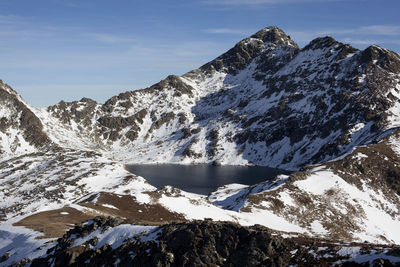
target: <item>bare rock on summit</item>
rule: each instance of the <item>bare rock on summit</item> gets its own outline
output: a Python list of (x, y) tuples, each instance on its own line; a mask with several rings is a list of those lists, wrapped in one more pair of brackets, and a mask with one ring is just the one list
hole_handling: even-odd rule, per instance
[(275, 26), (271, 26), (263, 29), (250, 37), (241, 41), (231, 49), (214, 60), (202, 66), (200, 70), (204, 71), (208, 74), (211, 71), (225, 71), (230, 74), (234, 75), (245, 68), (251, 61), (262, 54), (264, 50), (269, 48), (282, 47), (291, 51), (292, 57), (298, 50), (298, 46), (282, 30)]

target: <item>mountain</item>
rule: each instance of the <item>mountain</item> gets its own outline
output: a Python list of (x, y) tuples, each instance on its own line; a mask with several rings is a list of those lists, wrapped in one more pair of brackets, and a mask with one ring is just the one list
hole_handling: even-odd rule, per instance
[[(181, 76), (171, 76), (146, 89), (122, 93), (101, 104), (87, 98), (72, 102), (62, 102), (44, 109), (38, 109), (24, 102), (16, 92), (4, 83), (0, 84), (0, 223), (0, 266), (25, 262), (41, 257), (49, 262), (54, 258), (45, 251), (56, 245), (53, 241), (75, 225), (92, 219), (99, 215), (123, 218), (125, 224), (136, 224), (141, 234), (146, 228), (137, 225), (166, 225), (165, 227), (197, 227), (194, 221), (208, 219), (236, 223), (241, 227), (259, 224), (269, 228), (287, 241), (277, 240), (299, 250), (302, 244), (286, 240), (286, 236), (312, 238), (319, 242), (328, 239), (335, 243), (368, 242), (395, 246), (400, 244), (400, 55), (392, 51), (373, 45), (362, 51), (328, 37), (317, 38), (301, 49), (279, 28), (272, 26), (264, 29), (238, 43), (231, 49), (214, 60)], [(193, 163), (257, 165), (293, 170), (293, 174), (250, 186), (234, 184), (224, 186), (206, 196), (189, 193), (170, 186), (158, 189), (147, 183), (145, 178), (129, 173), (123, 165), (129, 163)], [(71, 243), (60, 254), (82, 249)], [(376, 250), (371, 257), (398, 260), (379, 254)], [(112, 246), (112, 253), (119, 253), (122, 247)], [(261, 254), (266, 258), (275, 254)], [(214, 229), (220, 226), (206, 225)]]
[(147, 89), (123, 93), (110, 99), (103, 106), (89, 99), (68, 103), (62, 102), (38, 113), (52, 141), (60, 145), (75, 149), (100, 149), (121, 160), (133, 163), (164, 163), (168, 162), (185, 163), (207, 163), (216, 161), (225, 164), (252, 164), (291, 169), (297, 169), (305, 165), (327, 161), (350, 151), (356, 146), (377, 142), (387, 130), (398, 127), (397, 114), (399, 91), (398, 81), (400, 58), (398, 54), (376, 46), (372, 46), (362, 51), (336, 41), (329, 37), (317, 38), (301, 50), (283, 31), (275, 27), (268, 27), (241, 41), (235, 47), (209, 63), (180, 77), (171, 76)]
[(377, 46), (371, 46), (362, 51), (336, 41), (332, 37), (317, 38), (301, 50), (282, 30), (276, 27), (268, 27), (241, 41), (232, 49), (209, 63), (180, 77), (173, 75), (146, 89), (120, 94), (101, 104), (86, 98), (71, 103), (61, 102), (44, 110), (34, 112), (41, 121), (36, 128), (43, 128), (52, 142), (60, 146), (75, 149), (99, 149), (113, 157), (132, 163), (203, 163), (218, 162), (224, 164), (255, 164), (294, 170), (306, 165), (324, 162), (351, 151), (354, 147), (377, 142), (389, 130), (399, 126), (397, 113), (399, 93), (400, 56), (396, 53)]

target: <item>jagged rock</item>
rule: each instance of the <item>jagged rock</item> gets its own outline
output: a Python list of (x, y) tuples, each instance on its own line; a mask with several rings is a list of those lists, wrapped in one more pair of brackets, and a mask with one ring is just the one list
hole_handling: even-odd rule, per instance
[[(0, 146), (0, 157), (15, 156), (30, 152), (36, 149), (47, 149), (54, 145), (48, 136), (44, 131), (42, 122), (40, 120), (31, 109), (12, 88), (0, 80), (0, 110), (2, 111), (0, 115), (0, 140), (2, 140), (2, 144)], [(9, 146), (3, 146), (7, 144), (8, 142)]]
[[(331, 266), (336, 262), (341, 261), (335, 266), (356, 266), (351, 257), (345, 253), (339, 251), (343, 248), (360, 246), (363, 250), (364, 261), (360, 260), (360, 264), (369, 263), (369, 258), (364, 256), (370, 254), (374, 257), (374, 249), (382, 252), (382, 247), (366, 244), (357, 244), (338, 246), (335, 242), (302, 237), (282, 238), (269, 229), (261, 226), (243, 227), (232, 223), (220, 222), (214, 222), (208, 220), (185, 223), (173, 224), (162, 226), (156, 240), (152, 240), (141, 242), (139, 238), (126, 239), (119, 247), (112, 249), (110, 245), (105, 245), (99, 249), (93, 249), (83, 246), (70, 247), (75, 239), (88, 234), (81, 233), (85, 227), (79, 226), (67, 233), (63, 238), (58, 240), (56, 246), (43, 257), (32, 261), (31, 266), (48, 266), (52, 263), (56, 266), (79, 266), (84, 264), (94, 266), (100, 263), (107, 266), (115, 264), (119, 266), (129, 265), (134, 266), (239, 266), (287, 266), (297, 264), (304, 266)], [(373, 262), (379, 266), (392, 266), (392, 262), (382, 257), (393, 255), (399, 248), (387, 247), (386, 253), (379, 256)], [(104, 227), (111, 218), (105, 219), (96, 218), (99, 227)]]

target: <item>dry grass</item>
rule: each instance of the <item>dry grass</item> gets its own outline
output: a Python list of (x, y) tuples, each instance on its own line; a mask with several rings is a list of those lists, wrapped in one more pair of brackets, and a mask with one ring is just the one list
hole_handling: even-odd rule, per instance
[[(128, 223), (151, 225), (160, 225), (173, 222), (182, 222), (186, 221), (185, 217), (180, 214), (172, 212), (168, 210), (159, 204), (142, 204), (137, 202), (135, 197), (128, 195), (118, 195), (104, 192), (99, 195), (96, 203), (91, 202), (94, 197), (78, 204), (86, 209), (82, 211), (69, 207), (48, 211), (40, 212), (27, 217), (14, 224), (16, 226), (23, 226), (36, 231), (41, 232), (45, 234), (39, 238), (53, 238), (60, 237), (75, 225), (93, 218), (99, 215), (103, 215), (122, 218)], [(104, 204), (113, 205), (116, 209), (102, 205)]]
[[(53, 238), (62, 236), (66, 231), (72, 228), (76, 224), (78, 224), (93, 218), (94, 216), (89, 215), (73, 208), (69, 207), (63, 207), (65, 208), (48, 211), (40, 212), (27, 217), (18, 222), (13, 224), (15, 226), (23, 226), (34, 230), (45, 234), (39, 238)], [(62, 214), (63, 211), (66, 214)]]
[[(186, 221), (185, 217), (182, 215), (168, 210), (159, 204), (142, 204), (138, 202), (134, 196), (126, 195), (119, 195), (102, 192), (95, 203), (88, 201), (79, 204), (83, 206), (97, 211), (103, 214), (115, 217), (120, 217), (125, 219), (129, 222), (138, 224), (157, 225), (173, 222), (181, 222)], [(103, 204), (112, 205), (118, 209), (103, 206)]]

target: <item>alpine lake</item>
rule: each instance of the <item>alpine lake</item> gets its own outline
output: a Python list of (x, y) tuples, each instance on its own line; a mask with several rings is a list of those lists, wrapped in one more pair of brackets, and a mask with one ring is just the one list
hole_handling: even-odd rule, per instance
[(207, 195), (223, 185), (235, 183), (247, 185), (251, 185), (270, 180), (280, 174), (290, 174), (290, 171), (285, 170), (259, 166), (244, 166), (230, 165), (218, 166), (203, 164), (189, 165), (167, 164), (159, 164), (155, 165), (147, 164), (131, 164), (127, 166), (130, 172), (136, 175), (144, 177), (150, 184), (160, 189), (164, 186), (169, 185), (188, 192)]

